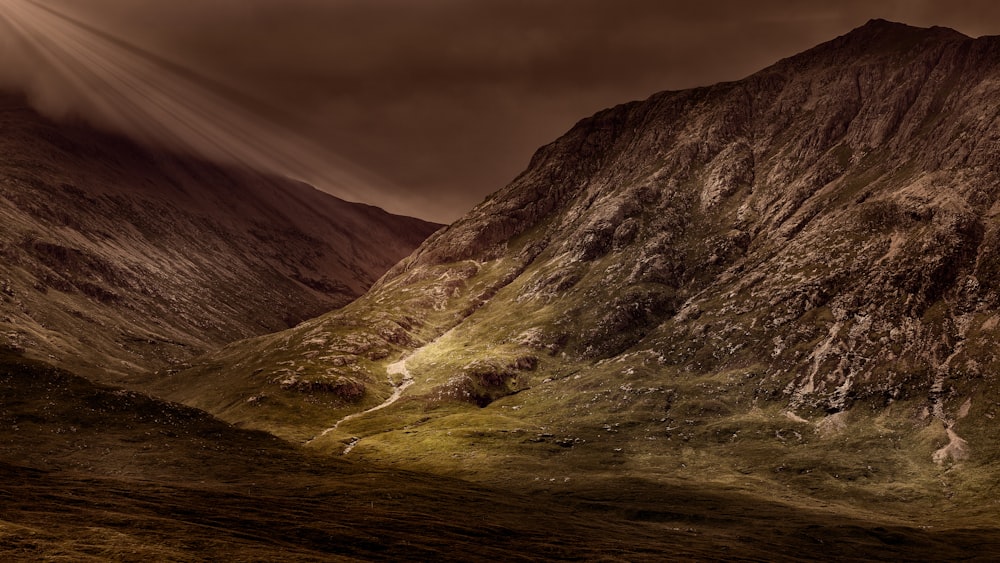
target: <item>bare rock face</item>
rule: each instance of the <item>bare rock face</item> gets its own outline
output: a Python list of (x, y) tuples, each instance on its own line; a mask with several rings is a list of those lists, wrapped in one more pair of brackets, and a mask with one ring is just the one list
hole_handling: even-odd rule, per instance
[[(507, 373), (489, 389), (489, 404), (503, 391), (528, 398), (552, 373), (599, 373), (608, 362), (664, 380), (744, 372), (740, 385), (752, 389), (716, 412), (744, 412), (761, 402), (809, 417), (842, 412), (859, 405), (880, 410), (897, 401), (917, 401), (948, 426), (956, 422), (955, 406), (1000, 370), (995, 346), (1000, 306), (997, 205), (1000, 181), (1000, 38), (971, 39), (945, 28), (920, 29), (878, 20), (740, 81), (659, 95), (599, 112), (538, 152), (525, 172), (455, 224), (437, 233), (349, 307), (265, 342), (234, 346), (212, 360), (215, 371), (259, 369), (261, 386), (275, 359), (290, 354), (299, 372), (348, 376), (379, 397), (389, 393), (378, 356), (393, 359), (411, 353), (424, 378), (440, 383), (423, 396), (431, 402), (457, 373), (472, 381), (468, 367), (485, 354), (497, 365), (522, 354), (541, 353), (538, 371)], [(324, 349), (350, 355), (356, 341), (368, 344), (353, 372), (324, 363)], [(364, 321), (378, 316), (404, 332), (383, 334)], [(178, 377), (203, 378), (206, 369), (196, 366)]]
[(0, 344), (10, 345), (86, 375), (105, 380), (124, 380), (181, 361), (230, 341), (279, 330), (343, 305), (364, 292), (379, 276), (438, 227), (419, 220), (389, 215), (375, 208), (344, 202), (298, 183), (142, 148), (127, 140), (79, 126), (52, 123), (34, 112), (17, 96), (0, 96), (0, 296)]

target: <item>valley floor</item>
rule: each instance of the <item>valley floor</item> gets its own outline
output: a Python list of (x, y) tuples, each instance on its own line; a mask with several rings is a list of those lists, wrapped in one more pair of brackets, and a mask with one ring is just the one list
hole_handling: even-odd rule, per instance
[(588, 480), (545, 492), (518, 487), (486, 486), (444, 476), (394, 469), (317, 454), (264, 433), (237, 429), (199, 411), (139, 394), (98, 386), (48, 365), (0, 353), (0, 480), (0, 558), (6, 561), (110, 561), (563, 560), (611, 561), (718, 560), (783, 561), (808, 560), (987, 560), (1000, 558), (1000, 535), (991, 521), (930, 529), (856, 513), (769, 500), (735, 489), (708, 484), (651, 482), (622, 476)]

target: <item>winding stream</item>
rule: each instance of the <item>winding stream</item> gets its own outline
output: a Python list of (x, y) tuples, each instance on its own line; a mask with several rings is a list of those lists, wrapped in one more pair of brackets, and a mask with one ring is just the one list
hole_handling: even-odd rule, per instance
[[(387, 366), (386, 369), (388, 375), (402, 375), (402, 380), (396, 385), (392, 395), (380, 404), (361, 412), (353, 413), (342, 418), (336, 422), (333, 426), (326, 429), (305, 443), (307, 445), (319, 438), (337, 429), (342, 423), (385, 408), (393, 404), (400, 399), (404, 390), (415, 382), (406, 365), (406, 357)], [(361, 438), (355, 438), (347, 445), (342, 454), (345, 455), (351, 451)]]

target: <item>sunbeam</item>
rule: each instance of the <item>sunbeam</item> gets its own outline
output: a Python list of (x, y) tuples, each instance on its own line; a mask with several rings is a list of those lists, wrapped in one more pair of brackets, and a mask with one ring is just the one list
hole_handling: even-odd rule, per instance
[[(340, 198), (393, 208), (393, 201), (386, 188), (388, 182), (323, 148), (288, 127), (265, 117), (264, 104), (160, 57), (122, 39), (88, 25), (51, 6), (32, 0), (5, 0), (0, 3), (0, 23), (6, 23), (9, 39), (36, 59), (46, 77), (44, 86), (35, 85), (31, 94), (40, 99), (67, 98), (74, 100), (74, 113), (87, 120), (127, 134), (145, 142), (194, 153), (205, 157), (307, 181)], [(38, 91), (57, 87), (58, 92)]]

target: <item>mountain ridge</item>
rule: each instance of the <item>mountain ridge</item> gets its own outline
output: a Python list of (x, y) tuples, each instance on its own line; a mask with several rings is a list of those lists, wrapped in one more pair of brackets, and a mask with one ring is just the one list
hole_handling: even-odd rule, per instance
[(304, 184), (141, 146), (120, 136), (103, 133), (82, 124), (57, 124), (37, 114), (19, 94), (5, 94), (0, 101), (4, 131), (0, 210), (5, 223), (0, 244), (7, 265), (2, 278), (4, 293), (0, 332), (7, 342), (95, 378), (130, 378), (235, 339), (280, 329), (347, 303), (438, 226), (415, 219), (390, 215), (375, 207), (341, 201)]

